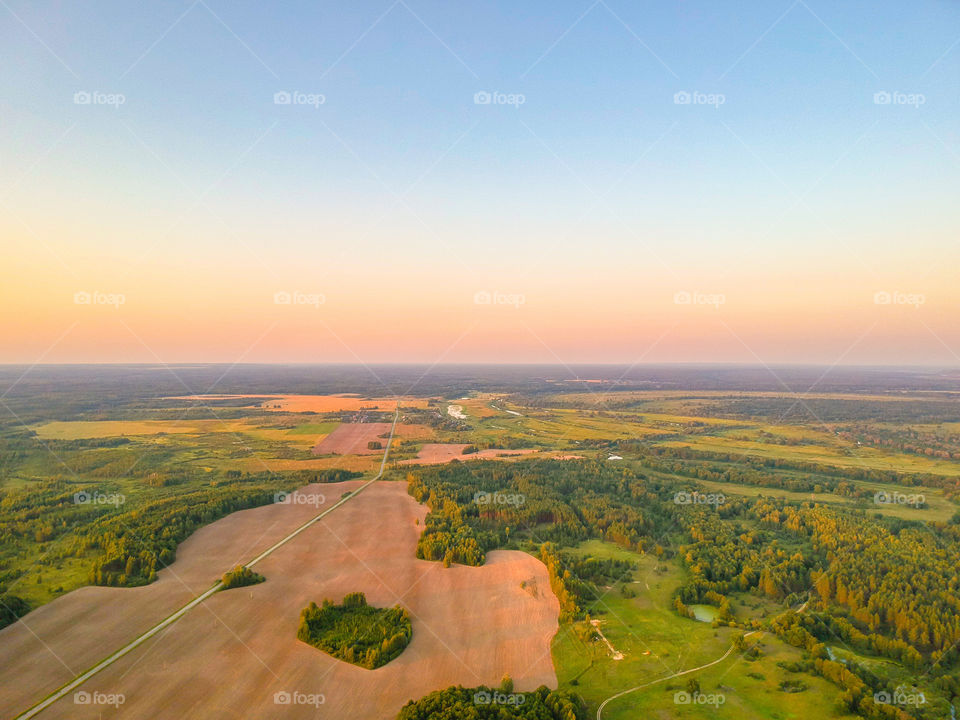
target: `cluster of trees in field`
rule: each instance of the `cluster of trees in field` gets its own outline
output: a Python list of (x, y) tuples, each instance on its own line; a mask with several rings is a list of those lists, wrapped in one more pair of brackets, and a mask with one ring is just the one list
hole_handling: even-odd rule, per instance
[(364, 593), (354, 592), (346, 595), (339, 606), (326, 598), (320, 607), (312, 602), (302, 611), (298, 633), (299, 639), (340, 659), (370, 669), (374, 669), (386, 664), (401, 654), (412, 638), (412, 626), (408, 612), (398, 605), (393, 608), (378, 608), (368, 605)]
[(245, 566), (239, 565), (222, 576), (221, 583), (221, 589), (224, 590), (261, 583), (265, 581), (265, 577)]
[(534, 692), (516, 693), (511, 688), (493, 688), (482, 686), (471, 688), (456, 686), (431, 693), (416, 701), (410, 701), (399, 711), (398, 720), (499, 720), (587, 720), (587, 710), (580, 696), (559, 690), (552, 691), (543, 685)]

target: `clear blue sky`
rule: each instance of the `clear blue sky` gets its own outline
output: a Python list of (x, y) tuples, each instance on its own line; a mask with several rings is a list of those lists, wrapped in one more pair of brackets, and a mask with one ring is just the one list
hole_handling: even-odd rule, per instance
[[(4, 8), (0, 18), (6, 70), (0, 81), (4, 127), (3, 158), (8, 169), (27, 163), (72, 122), (80, 121), (72, 138), (100, 174), (136, 173), (137, 167), (110, 167), (111, 143), (125, 143), (112, 119), (65, 104), (77, 88), (123, 93), (128, 101), (116, 113), (180, 172), (211, 182), (274, 121), (280, 122), (248, 165), (277, 180), (267, 192), (284, 193), (305, 183), (361, 198), (377, 185), (317, 122), (323, 120), (398, 193), (476, 122), (480, 122), (415, 191), (433, 195), (453, 181), (471, 193), (464, 203), (495, 203), (508, 213), (515, 202), (554, 212), (588, 187), (600, 193), (676, 122), (649, 155), (658, 173), (655, 182), (636, 177), (613, 192), (611, 199), (626, 203), (639, 192), (660, 195), (665, 209), (697, 213), (709, 192), (714, 209), (783, 192), (776, 175), (800, 194), (860, 138), (878, 150), (874, 158), (857, 154), (813, 192), (825, 200), (857, 175), (860, 193), (842, 199), (866, 204), (895, 185), (898, 198), (915, 193), (952, 200), (956, 164), (930, 132), (955, 145), (960, 105), (960, 49), (947, 52), (960, 36), (960, 4), (953, 2), (603, 2), (463, 2), (253, 3), (247, 2), (73, 3), (6, 0), (31, 33)], [(324, 94), (327, 103), (315, 113), (278, 113), (271, 96), (279, 88)], [(727, 102), (715, 112), (672, 104), (677, 90), (723, 93)], [(881, 90), (923, 93), (927, 102), (919, 109), (874, 106), (873, 93)], [(475, 106), (472, 97), (477, 90), (524, 94), (521, 108)], [(33, 32), (80, 78), (75, 77), (41, 43)], [(570, 167), (557, 165), (544, 144)], [(532, 183), (544, 190), (542, 198), (528, 190)], [(756, 172), (761, 160), (773, 174)], [(880, 202), (880, 215), (896, 210)], [(760, 159), (746, 153), (739, 136)]]
[[(949, 238), (956, 239), (960, 108), (960, 2), (625, 2), (618, 0), (537, 3), (397, 1), (343, 3), (171, 2), (68, 2), (4, 0), (0, 13), (4, 68), (0, 76), (0, 178), (7, 208), (33, 226), (55, 253), (70, 253), (71, 239), (50, 223), (57, 214), (89, 252), (128, 252), (145, 235), (176, 222), (184, 208), (203, 242), (174, 233), (164, 240), (174, 251), (219, 254), (233, 242), (209, 217), (190, 216), (199, 192), (204, 206), (271, 253), (305, 257), (319, 244), (348, 236), (360, 264), (409, 257), (442, 272), (460, 271), (450, 252), (462, 254), (483, 274), (510, 252), (530, 269), (545, 257), (590, 255), (591, 261), (648, 263), (636, 237), (655, 239), (664, 254), (707, 271), (747, 262), (759, 274), (784, 259), (813, 264), (845, 247), (838, 267), (881, 275), (912, 264), (918, 255), (957, 257)], [(321, 107), (275, 105), (279, 90), (324, 95)], [(122, 93), (120, 107), (76, 105), (75, 92)], [(521, 106), (474, 103), (478, 91), (523, 95)], [(676, 92), (723, 95), (721, 106), (674, 103)], [(922, 105), (874, 103), (878, 91), (922, 96)], [(387, 229), (351, 234), (371, 217), (383, 218)]]

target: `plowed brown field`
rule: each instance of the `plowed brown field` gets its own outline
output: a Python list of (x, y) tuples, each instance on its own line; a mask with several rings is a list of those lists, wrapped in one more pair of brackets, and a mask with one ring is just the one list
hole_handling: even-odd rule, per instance
[[(249, 398), (266, 399), (260, 405), (263, 409), (290, 412), (313, 412), (317, 413), (347, 411), (358, 411), (362, 409), (375, 409), (392, 412), (397, 405), (398, 398), (383, 397), (367, 399), (347, 394), (324, 395), (222, 394), (211, 394), (207, 395), (197, 395), (175, 396), (164, 398), (170, 400), (187, 400), (199, 402), (227, 399), (238, 399)], [(429, 402), (426, 398), (403, 397), (398, 400), (403, 407), (427, 408)]]
[[(383, 482), (373, 485), (255, 566), (268, 579), (264, 584), (217, 593), (168, 628), (86, 682), (79, 690), (124, 695), (120, 706), (75, 704), (69, 695), (45, 710), (39, 718), (299, 718), (343, 718), (377, 720), (394, 717), (404, 702), (450, 684), (495, 684), (508, 672), (519, 690), (556, 685), (549, 644), (557, 629), (558, 605), (541, 562), (521, 552), (493, 551), (484, 567), (451, 566), (415, 559), (415, 548), (426, 510), (407, 495), (403, 484)], [(152, 585), (137, 589), (84, 588), (46, 605), (0, 633), (0, 716), (10, 718), (160, 620), (211, 583), (226, 569), (259, 553), (319, 511), (314, 505), (273, 505), (235, 513), (199, 531), (179, 547), (178, 560)], [(337, 660), (295, 639), (300, 611), (310, 600), (337, 599), (356, 589), (365, 592), (371, 605), (402, 605), (411, 611), (414, 636), (402, 656), (373, 672)], [(361, 483), (353, 482), (309, 486), (301, 492), (325, 495), (328, 505)], [(275, 703), (275, 693), (297, 693), (324, 697), (321, 705)]]
[(314, 446), (313, 451), (317, 455), (335, 453), (340, 455), (357, 454), (383, 454), (383, 449), (370, 449), (367, 445), (369, 441), (378, 441), (383, 445), (387, 442), (379, 436), (390, 433), (392, 423), (341, 423), (335, 430), (326, 436)]

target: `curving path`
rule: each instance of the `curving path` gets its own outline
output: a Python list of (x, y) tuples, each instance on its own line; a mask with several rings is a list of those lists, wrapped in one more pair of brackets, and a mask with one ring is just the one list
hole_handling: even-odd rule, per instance
[[(603, 701), (598, 707), (596, 716), (598, 720), (602, 720), (602, 712), (605, 706), (612, 701), (626, 695), (636, 691), (682, 676), (708, 668), (721, 662), (727, 658), (735, 648), (732, 644), (722, 656), (708, 663), (663, 677), (652, 681), (626, 690), (612, 696)], [(751, 631), (743, 636), (748, 637), (759, 631)]]

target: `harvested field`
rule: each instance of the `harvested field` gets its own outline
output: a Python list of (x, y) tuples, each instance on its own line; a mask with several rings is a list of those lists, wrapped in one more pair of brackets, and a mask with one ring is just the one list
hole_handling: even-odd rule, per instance
[(411, 464), (439, 464), (448, 462), (453, 459), (466, 459), (462, 451), (469, 445), (465, 443), (428, 443), (423, 445), (419, 451), (416, 460), (402, 461)]
[(464, 455), (463, 450), (469, 444), (453, 443), (428, 443), (423, 445), (415, 459), (405, 460), (398, 464), (405, 465), (415, 464), (419, 465), (434, 464), (443, 464), (456, 459), (461, 461), (479, 459), (493, 459), (501, 457), (510, 457), (531, 454), (539, 452), (536, 448), (516, 449), (487, 449)]
[[(492, 551), (483, 567), (451, 566), (415, 559), (415, 547), (427, 509), (408, 496), (403, 483), (377, 483), (255, 566), (268, 579), (262, 584), (217, 593), (170, 627), (87, 682), (81, 690), (123, 694), (125, 702), (119, 707), (74, 704), (69, 695), (48, 708), (40, 718), (227, 718), (320, 717), (380, 720), (394, 717), (405, 701), (449, 685), (497, 684), (504, 673), (511, 674), (519, 691), (556, 685), (549, 644), (557, 629), (558, 606), (543, 565), (528, 554), (512, 551)], [(318, 510), (311, 505), (272, 505), (235, 513), (199, 531), (179, 547), (177, 562), (153, 585), (137, 589), (89, 588), (68, 594), (26, 617), (35, 637), (20, 623), (0, 631), (0, 664), (5, 670), (0, 689), (0, 714), (11, 717), (175, 609), (187, 596), (206, 588), (219, 573), (269, 546)], [(295, 639), (300, 610), (308, 603), (358, 590), (365, 592), (370, 603), (381, 607), (400, 603), (411, 611), (413, 640), (398, 658), (373, 672), (339, 661)], [(309, 486), (303, 492), (326, 495), (328, 502), (360, 484), (353, 482)], [(308, 704), (274, 704), (277, 692), (324, 696), (319, 708)]]
[[(261, 400), (260, 407), (267, 410), (294, 412), (310, 412), (321, 413), (343, 411), (358, 411), (362, 409), (375, 409), (392, 412), (396, 408), (398, 399), (389, 397), (373, 398), (363, 398), (347, 394), (325, 395), (224, 395), (178, 396), (163, 398), (169, 400), (188, 400), (193, 401), (239, 399), (247, 398)], [(403, 397), (398, 400), (403, 407), (426, 408), (428, 402), (426, 398)]]
[(436, 438), (436, 433), (430, 426), (422, 424), (406, 424), (401, 422), (396, 426), (395, 438), (414, 440), (426, 440)]
[(385, 445), (386, 440), (379, 436), (390, 433), (392, 423), (342, 423), (332, 432), (326, 436), (314, 446), (313, 452), (318, 455), (334, 453), (341, 455), (356, 454), (354, 455), (373, 454), (382, 455), (383, 449), (368, 449), (367, 444), (371, 441), (378, 441)]
[[(78, 439), (130, 436), (151, 436), (160, 433), (191, 433), (199, 431), (196, 424), (166, 421), (53, 421), (33, 428), (41, 439), (71, 440)], [(207, 426), (211, 426), (215, 423), (222, 427), (223, 423), (216, 421), (207, 421)]]

